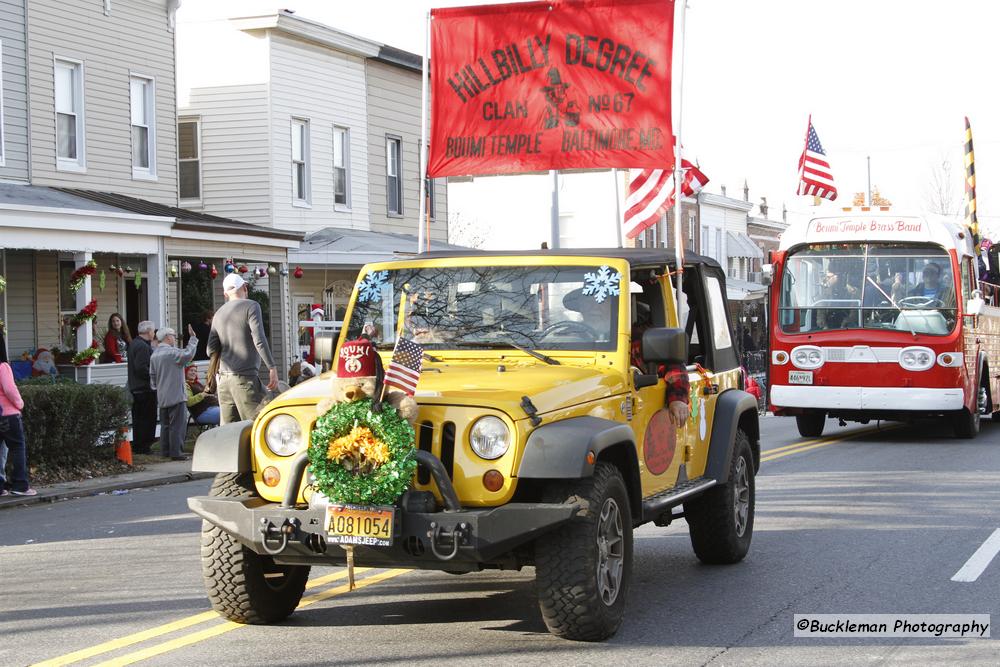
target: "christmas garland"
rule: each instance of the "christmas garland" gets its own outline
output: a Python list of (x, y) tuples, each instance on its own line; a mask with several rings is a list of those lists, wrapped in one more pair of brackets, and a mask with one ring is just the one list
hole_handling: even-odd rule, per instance
[(6, 280), (3, 275), (0, 275), (0, 293), (2, 293), (6, 288)]
[(86, 278), (96, 274), (97, 266), (95, 261), (91, 260), (82, 266), (73, 271), (69, 278), (69, 288), (74, 294), (84, 285)]
[(71, 318), (70, 324), (74, 330), (78, 328), (87, 322), (92, 320), (96, 317), (97, 309), (97, 303), (96, 299), (92, 299), (85, 307)]
[(93, 363), (100, 355), (100, 350), (96, 343), (82, 351), (75, 354), (72, 358), (71, 363), (75, 366), (84, 366)]
[(373, 412), (371, 398), (359, 401), (336, 404), (318, 419), (312, 433), (308, 454), (315, 487), (334, 503), (392, 505), (410, 485), (417, 463), (413, 455), (415, 435), (413, 428), (391, 405), (383, 404), (382, 412)]

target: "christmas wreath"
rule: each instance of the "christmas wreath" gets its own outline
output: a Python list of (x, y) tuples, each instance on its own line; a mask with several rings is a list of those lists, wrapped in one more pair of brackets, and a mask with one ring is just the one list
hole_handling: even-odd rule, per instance
[(96, 343), (95, 344), (75, 354), (72, 358), (71, 363), (75, 366), (84, 366), (93, 363), (100, 355), (100, 350)]
[(372, 410), (373, 400), (367, 398), (359, 401), (335, 404), (318, 419), (312, 432), (308, 455), (315, 488), (335, 503), (392, 505), (409, 486), (417, 465), (413, 452), (414, 429), (391, 405), (383, 404), (381, 413)]
[(82, 266), (74, 270), (69, 277), (69, 289), (75, 294), (84, 284), (86, 278), (95, 275), (97, 270), (96, 262), (92, 260)]
[(86, 306), (72, 317), (70, 323), (73, 329), (77, 329), (85, 323), (91, 321), (96, 317), (97, 309), (97, 303), (96, 299), (92, 299)]

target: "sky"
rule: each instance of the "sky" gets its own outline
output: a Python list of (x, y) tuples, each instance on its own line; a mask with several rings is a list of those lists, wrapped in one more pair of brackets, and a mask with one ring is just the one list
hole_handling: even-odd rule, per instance
[[(850, 205), (854, 193), (867, 190), (867, 157), (871, 157), (871, 183), (901, 211), (928, 211), (935, 174), (948, 174), (954, 213), (962, 210), (964, 117), (968, 115), (974, 133), (979, 218), (988, 236), (1000, 236), (1000, 151), (1000, 90), (995, 69), (1000, 60), (995, 27), (1000, 23), (1000, 4), (981, 0), (839, 0), (835, 3), (795, 0), (689, 0), (685, 30), (682, 105), (674, 97), (675, 115), (682, 109), (682, 141), (686, 157), (695, 159), (711, 180), (706, 190), (741, 197), (745, 180), (753, 203), (766, 196), (773, 219), (786, 204), (790, 222), (815, 213), (811, 197), (796, 196), (798, 158), (802, 151), (809, 114), (831, 163), (840, 196), (835, 204), (821, 203), (826, 210)], [(266, 13), (282, 7), (330, 26), (416, 53), (423, 53), (426, 14), (429, 8), (488, 3), (471, 0), (183, 0), (179, 20)]]

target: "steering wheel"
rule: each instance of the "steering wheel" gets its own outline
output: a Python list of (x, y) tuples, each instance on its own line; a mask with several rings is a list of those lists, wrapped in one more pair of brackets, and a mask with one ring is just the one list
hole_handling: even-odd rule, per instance
[(934, 297), (930, 297), (915, 295), (900, 299), (898, 305), (917, 309), (928, 308), (943, 308), (945, 304), (941, 299)]
[(582, 322), (569, 321), (567, 320), (554, 323), (546, 327), (541, 334), (541, 338), (544, 339), (549, 336), (558, 333), (571, 333), (576, 332), (596, 341), (600, 336), (599, 332), (592, 327)]

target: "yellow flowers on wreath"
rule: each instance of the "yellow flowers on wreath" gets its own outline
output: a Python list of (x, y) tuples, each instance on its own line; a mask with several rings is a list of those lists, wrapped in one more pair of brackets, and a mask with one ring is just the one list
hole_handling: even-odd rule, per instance
[(345, 469), (363, 473), (373, 470), (389, 461), (390, 453), (388, 446), (376, 437), (368, 427), (355, 425), (346, 435), (330, 440), (327, 451), (327, 459), (341, 464)]

